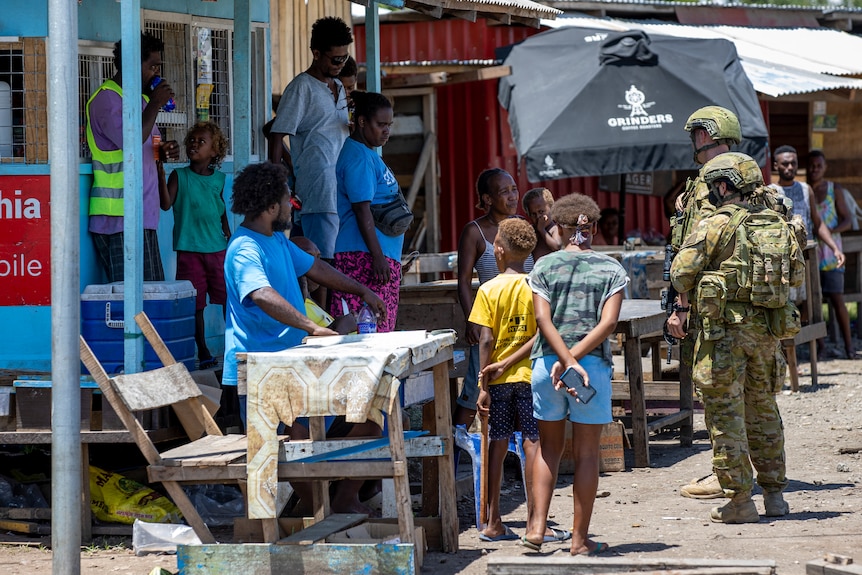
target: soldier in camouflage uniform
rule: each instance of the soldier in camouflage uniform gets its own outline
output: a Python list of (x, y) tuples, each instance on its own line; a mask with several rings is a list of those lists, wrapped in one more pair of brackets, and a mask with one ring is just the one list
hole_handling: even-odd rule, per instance
[[(752, 523), (760, 520), (752, 498), (752, 463), (757, 471), (757, 482), (764, 490), (765, 516), (784, 516), (789, 509), (781, 493), (786, 485), (783, 426), (774, 395), (783, 386), (786, 365), (781, 351), (779, 338), (773, 335), (769, 321), (772, 310), (751, 304), (751, 290), (728, 288), (724, 296), (719, 297), (724, 310), (714, 314), (709, 311), (716, 303), (707, 298), (702, 284), (706, 271), (725, 271), (727, 265), (747, 264), (736, 255), (736, 238), (745, 236), (739, 232), (722, 237), (736, 210), (760, 211), (780, 217), (778, 213), (749, 203), (752, 194), (762, 186), (762, 175), (755, 161), (745, 154), (730, 153), (717, 156), (703, 167), (701, 175), (709, 190), (710, 205), (732, 206), (702, 220), (683, 244), (671, 267), (671, 280), (680, 294), (698, 288), (699, 299), (695, 303), (702, 312), (696, 326), (693, 378), (703, 397), (706, 419), (713, 445), (713, 468), (725, 495), (732, 499), (725, 506), (712, 508), (710, 517), (713, 521), (727, 523)], [(805, 261), (791, 229), (786, 240), (789, 253), (790, 285), (801, 283)], [(739, 228), (749, 225), (743, 221)]]
[[(684, 128), (691, 136), (695, 163), (702, 165), (716, 156), (730, 151), (732, 145), (741, 143), (741, 130), (737, 115), (725, 108), (717, 106), (707, 106), (692, 113)], [(697, 178), (688, 180), (684, 190), (676, 200), (676, 213), (671, 219), (671, 244), (674, 254), (678, 253), (685, 239), (701, 220), (713, 212), (714, 208), (708, 201), (708, 189), (699, 173)], [(668, 303), (673, 306), (667, 321), (667, 332), (680, 341), (680, 377), (690, 377), (693, 361), (694, 337), (686, 337), (686, 319), (691, 326), (696, 324), (696, 308), (691, 310), (687, 294), (681, 293), (676, 300)], [(684, 486), (680, 490), (681, 496), (706, 499), (723, 497), (724, 493), (713, 474)]]
[[(693, 155), (695, 163), (703, 165), (721, 154), (730, 153), (731, 146), (740, 144), (742, 138), (740, 124), (736, 115), (728, 109), (718, 106), (706, 106), (695, 111), (687, 120), (685, 129), (690, 135), (694, 151)], [(671, 219), (671, 244), (674, 253), (678, 253), (684, 241), (701, 220), (711, 215), (715, 210), (709, 199), (709, 187), (705, 184), (702, 172), (694, 179), (689, 179), (684, 190), (676, 200), (676, 213)], [(668, 303), (673, 307), (667, 321), (667, 332), (680, 341), (680, 363), (681, 377), (689, 377), (693, 362), (694, 337), (686, 337), (687, 323), (692, 326), (697, 324), (697, 305), (691, 305), (687, 293), (679, 293), (677, 299)], [(724, 497), (724, 492), (713, 474), (683, 486), (680, 490), (681, 496), (702, 499)], [(752, 195), (749, 202), (775, 208), (774, 194), (758, 187), (757, 193)]]

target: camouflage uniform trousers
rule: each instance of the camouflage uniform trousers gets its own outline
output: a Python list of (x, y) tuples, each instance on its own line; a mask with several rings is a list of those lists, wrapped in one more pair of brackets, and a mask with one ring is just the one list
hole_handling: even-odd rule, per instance
[(742, 323), (725, 325), (725, 337), (714, 341), (705, 341), (701, 330), (695, 345), (695, 364), (693, 370), (693, 380), (703, 398), (707, 424), (713, 447), (713, 468), (726, 495), (749, 493), (753, 486), (752, 464), (757, 471), (757, 482), (765, 492), (779, 492), (787, 485), (783, 425), (775, 397), (783, 385), (786, 366), (779, 341), (767, 331), (764, 313), (757, 313), (745, 319)]

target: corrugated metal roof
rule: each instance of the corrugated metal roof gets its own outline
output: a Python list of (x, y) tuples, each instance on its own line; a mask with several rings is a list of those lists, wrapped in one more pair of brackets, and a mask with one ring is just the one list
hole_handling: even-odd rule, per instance
[(574, 26), (620, 31), (639, 28), (649, 33), (690, 38), (724, 38), (734, 43), (745, 70), (757, 91), (773, 97), (840, 89), (862, 89), (862, 80), (842, 77), (862, 74), (862, 38), (836, 30), (799, 28), (756, 28), (725, 26), (694, 26), (652, 21), (638, 21), (582, 16), (565, 16), (552, 21), (543, 21), (543, 25), (553, 28)]
[(699, 0), (695, 2), (684, 0), (557, 0), (547, 0), (550, 5), (561, 7), (565, 9), (581, 4), (647, 5), (658, 7), (707, 7), (730, 8), (742, 8), (754, 10), (786, 10), (811, 11), (824, 14), (841, 13), (862, 13), (862, 8), (843, 5), (780, 4), (760, 3), (756, 4), (719, 0)]
[[(539, 13), (553, 14), (555, 15), (564, 13), (560, 10), (531, 0), (448, 0), (442, 4), (446, 7), (456, 8), (459, 4), (471, 5), (469, 4), (491, 5), (506, 8), (515, 8), (533, 11)], [(438, 4), (433, 0), (428, 0), (423, 3)]]

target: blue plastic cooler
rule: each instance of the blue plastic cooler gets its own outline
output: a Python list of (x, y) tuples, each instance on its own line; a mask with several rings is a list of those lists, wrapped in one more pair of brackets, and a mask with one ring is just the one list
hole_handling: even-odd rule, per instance
[[(196, 291), (190, 281), (143, 282), (143, 309), (177, 361), (184, 363), (190, 371), (195, 369), (195, 307)], [(109, 374), (121, 373), (124, 368), (123, 322), (124, 310), (124, 282), (117, 282), (110, 284), (88, 285), (81, 296), (82, 335)], [(151, 346), (144, 341), (146, 370), (161, 367), (161, 363)]]

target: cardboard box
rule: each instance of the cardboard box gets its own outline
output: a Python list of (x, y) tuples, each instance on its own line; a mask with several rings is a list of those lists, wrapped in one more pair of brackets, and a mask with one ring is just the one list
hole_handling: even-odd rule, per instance
[[(394, 545), (401, 544), (399, 533), (399, 528), (398, 524), (377, 523), (372, 521), (368, 521), (349, 529), (334, 534), (326, 538), (326, 543), (380, 545)], [(414, 526), (414, 533), (416, 566), (420, 569), (423, 563), (426, 546), (424, 533), (424, 529), (420, 526)]]
[[(624, 442), (623, 436), (625, 429), (622, 422), (616, 421), (604, 425), (600, 442), (600, 472), (606, 472), (625, 471)], [(572, 446), (572, 425), (566, 425), (566, 436), (564, 449), (559, 468), (559, 474), (573, 474), (574, 466)]]

